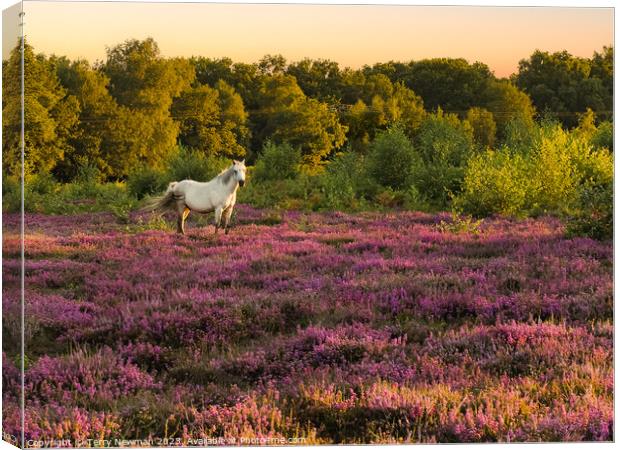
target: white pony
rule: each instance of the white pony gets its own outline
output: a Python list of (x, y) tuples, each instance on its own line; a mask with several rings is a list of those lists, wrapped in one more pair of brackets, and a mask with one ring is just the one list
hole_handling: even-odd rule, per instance
[(223, 217), (225, 233), (228, 234), (228, 226), (236, 200), (236, 193), (239, 186), (243, 186), (245, 182), (246, 172), (245, 160), (239, 161), (234, 160), (232, 165), (208, 182), (198, 182), (191, 180), (186, 180), (170, 183), (164, 195), (151, 200), (144, 210), (159, 211), (164, 212), (168, 210), (174, 210), (177, 214), (177, 232), (185, 235), (184, 224), (186, 219), (191, 211), (202, 213), (215, 212), (214, 224), (216, 235)]

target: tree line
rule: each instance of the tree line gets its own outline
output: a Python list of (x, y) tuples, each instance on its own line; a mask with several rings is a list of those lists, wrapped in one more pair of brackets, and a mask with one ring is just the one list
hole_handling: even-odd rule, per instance
[[(514, 131), (514, 124), (531, 125), (537, 117), (558, 119), (566, 129), (576, 126), (581, 113), (591, 109), (598, 120), (612, 120), (613, 98), (613, 48), (605, 47), (590, 58), (578, 58), (566, 52), (551, 53), (538, 51), (520, 62), (518, 72), (508, 79), (498, 79), (485, 64), (457, 59), (438, 58), (418, 61), (381, 63), (356, 69), (342, 68), (334, 61), (319, 59), (288, 62), (281, 55), (268, 55), (253, 64), (235, 62), (228, 58), (163, 58), (154, 39), (130, 40), (108, 49), (106, 59), (92, 64), (84, 60), (71, 60), (63, 56), (38, 54), (30, 44), (24, 43), (26, 172), (31, 174), (52, 172), (59, 181), (72, 181), (85, 170), (95, 170), (103, 180), (123, 179), (138, 167), (161, 168), (177, 145), (210, 156), (247, 159), (253, 164), (268, 143), (289, 145), (300, 152), (302, 164), (307, 173), (317, 172), (332, 155), (344, 149), (364, 154), (378, 132), (397, 125), (414, 142), (432, 117), (452, 121), (455, 128), (466, 128), (479, 147), (493, 147)], [(3, 170), (8, 175), (19, 173), (20, 105), (20, 45), (3, 62)]]

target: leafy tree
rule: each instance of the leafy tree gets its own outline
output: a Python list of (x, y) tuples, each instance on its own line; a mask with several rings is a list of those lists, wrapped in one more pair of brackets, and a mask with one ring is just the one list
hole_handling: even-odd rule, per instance
[(497, 126), (497, 130), (500, 138), (505, 138), (506, 134), (506, 128), (509, 123), (517, 120), (526, 126), (533, 126), (535, 110), (528, 95), (521, 91), (511, 83), (506, 81), (491, 81), (484, 92), (485, 108), (492, 113)]
[(424, 105), (421, 97), (417, 95), (414, 91), (406, 87), (401, 83), (396, 83), (393, 95), (393, 99), (397, 107), (395, 121), (401, 124), (405, 132), (410, 138), (415, 136), (427, 114), (424, 109)]
[(588, 107), (585, 113), (579, 115), (578, 125), (574, 131), (575, 132), (586, 139), (590, 140), (596, 132), (597, 128), (595, 124), (596, 118), (594, 112)]
[(240, 96), (228, 85), (221, 80), (216, 83), (216, 88), (203, 85), (186, 90), (174, 101), (171, 109), (173, 116), (180, 124), (179, 142), (189, 148), (202, 151), (207, 155), (215, 155), (235, 158), (245, 156), (245, 150), (243, 145), (248, 139), (248, 130), (245, 125), (247, 118)]
[(220, 140), (217, 131), (219, 124), (220, 114), (218, 92), (206, 84), (186, 90), (174, 100), (171, 110), (173, 116), (180, 124), (179, 142), (189, 148), (202, 150), (207, 154), (216, 154), (220, 149)]
[(297, 148), (292, 147), (287, 143), (277, 145), (267, 140), (257, 161), (254, 173), (254, 176), (257, 181), (265, 180), (288, 179), (295, 179), (299, 174), (300, 166), (302, 162), (301, 151)]
[(371, 177), (382, 186), (389, 187), (393, 189), (402, 189), (407, 187), (413, 182), (413, 176), (422, 163), (419, 155), (414, 148), (412, 143), (401, 128), (397, 126), (380, 132), (370, 146), (368, 157), (368, 170)]
[(195, 71), (196, 76), (195, 83), (204, 85), (205, 84), (213, 86), (219, 81), (222, 80), (228, 83), (232, 83), (233, 65), (233, 61), (229, 58), (212, 59), (203, 57), (194, 57), (189, 60)]
[(393, 84), (388, 77), (382, 74), (376, 74), (364, 79), (364, 84), (360, 92), (362, 96), (346, 113), (343, 120), (349, 129), (348, 138), (356, 149), (364, 148), (367, 143), (373, 139), (376, 131), (397, 123), (401, 125), (403, 130), (409, 137), (413, 136), (421, 124), (425, 114), (421, 98), (401, 83)]
[(108, 50), (106, 63), (102, 68), (110, 80), (109, 89), (111, 94), (121, 105), (136, 109), (168, 109), (172, 102), (172, 98), (177, 96), (184, 90), (188, 88), (195, 78), (194, 70), (187, 60), (179, 59), (166, 59), (160, 56), (159, 48), (151, 37), (143, 41), (135, 40), (129, 40)]
[(360, 70), (353, 70), (349, 68), (345, 68), (341, 73), (340, 85), (338, 89), (339, 91), (340, 99), (343, 104), (352, 105), (356, 103), (357, 101), (366, 97), (365, 89), (366, 85), (366, 77)]
[(590, 143), (596, 148), (607, 148), (608, 150), (613, 152), (613, 125), (610, 121), (606, 121), (599, 124), (596, 130), (590, 139)]
[(600, 111), (598, 113), (598, 117), (602, 119), (609, 120), (613, 115), (613, 83), (614, 51), (613, 47), (604, 47), (601, 53), (595, 52), (591, 60), (591, 68), (590, 77), (600, 79), (605, 90), (604, 102), (606, 111), (604, 113)]
[(146, 164), (155, 167), (159, 167), (175, 145), (180, 126), (173, 121), (169, 111), (174, 98), (189, 88), (195, 77), (194, 69), (186, 59), (166, 59), (160, 56), (158, 47), (153, 39), (149, 38), (143, 41), (131, 40), (108, 50), (107, 60), (101, 69), (110, 78), (109, 91), (120, 106), (115, 130), (110, 130), (112, 137), (117, 143), (112, 161), (115, 173), (126, 175), (130, 168)]
[(418, 135), (416, 138), (416, 144), (425, 162), (432, 163), (445, 163), (455, 166), (462, 166), (471, 154), (473, 142), (473, 130), (469, 122), (460, 120), (456, 114), (445, 113), (439, 108), (436, 113), (428, 115), (422, 124)]
[(112, 139), (112, 130), (119, 126), (114, 123), (119, 120), (119, 107), (107, 90), (109, 79), (99, 70), (95, 70), (84, 60), (79, 60), (72, 62), (63, 57), (53, 59), (57, 74), (63, 87), (78, 100), (80, 113), (78, 128), (69, 141), (71, 147), (65, 154), (65, 158), (57, 166), (54, 171), (59, 179), (67, 181), (76, 178), (85, 167), (91, 167), (96, 169), (105, 176), (119, 176), (107, 162), (112, 158), (110, 152), (118, 143)]
[(231, 82), (227, 81), (241, 96), (247, 111), (251, 113), (260, 107), (260, 92), (264, 84), (266, 77), (260, 73), (257, 64), (235, 63), (232, 68)]
[(446, 114), (440, 108), (436, 113), (428, 115), (422, 124), (415, 140), (416, 147), (425, 163), (415, 179), (416, 187), (421, 194), (439, 207), (446, 207), (450, 200), (450, 196), (460, 191), (464, 173), (464, 168), (473, 151), (473, 130), (469, 122), (460, 120), (455, 114)]
[(406, 79), (411, 65), (411, 63), (406, 63), (390, 61), (386, 63), (377, 63), (372, 66), (364, 66), (362, 69), (363, 74), (366, 76), (377, 74), (382, 74), (388, 77), (393, 83), (402, 82)]
[(290, 64), (286, 69), (286, 73), (295, 77), (298, 84), (306, 95), (313, 98), (330, 103), (336, 103), (340, 97), (339, 86), (341, 83), (341, 78), (340, 69), (338, 63), (333, 61), (320, 59), (314, 60), (306, 58), (298, 62)]
[(371, 140), (371, 133), (373, 130), (373, 126), (370, 115), (368, 113), (368, 107), (362, 100), (358, 100), (355, 104), (351, 106), (349, 110), (345, 112), (343, 120), (348, 129), (347, 136), (347, 140), (353, 150), (366, 149)]
[(270, 76), (282, 74), (285, 72), (286, 66), (286, 59), (281, 55), (271, 55), (267, 54), (261, 59), (258, 64), (258, 68), (261, 74)]
[(260, 108), (253, 116), (254, 125), (256, 130), (253, 134), (258, 142), (263, 142), (270, 138), (276, 144), (287, 142), (293, 146), (301, 149), (304, 165), (311, 170), (315, 170), (319, 165), (322, 159), (330, 153), (333, 149), (338, 148), (344, 143), (346, 128), (339, 123), (336, 113), (330, 110), (327, 105), (316, 100), (306, 97), (291, 75), (277, 75), (267, 79), (260, 91)]
[(519, 64), (519, 71), (514, 77), (515, 84), (529, 94), (534, 104), (539, 111), (549, 111), (554, 114), (567, 126), (576, 126), (579, 112), (583, 112), (589, 107), (598, 115), (608, 114), (612, 105), (612, 91), (611, 82), (612, 72), (613, 50), (605, 48), (603, 54), (595, 54), (593, 60), (576, 57), (566, 51), (551, 53), (537, 50), (527, 59), (521, 60)]
[(487, 65), (477, 62), (471, 65), (464, 59), (437, 58), (423, 60), (416, 62), (411, 62), (407, 71), (402, 75), (405, 85), (422, 98), (427, 109), (435, 110), (439, 107), (446, 111), (459, 113), (463, 116), (468, 109), (474, 106), (482, 106), (481, 101), (489, 82), (495, 79)]
[(215, 84), (215, 88), (218, 93), (219, 105), (221, 113), (221, 133), (226, 136), (225, 141), (230, 143), (230, 150), (222, 152), (223, 156), (241, 158), (246, 154), (246, 148), (249, 146), (251, 134), (248, 125), (249, 116), (245, 109), (241, 96), (235, 91), (236, 90), (222, 79)]
[[(53, 67), (44, 55), (35, 53), (31, 45), (24, 42), (25, 91), (24, 95), (25, 117), (25, 173), (37, 173), (50, 171), (62, 159), (69, 148), (68, 142), (74, 131), (78, 120), (79, 106), (77, 99), (66, 91), (60, 84)], [(21, 50), (19, 44), (11, 53), (3, 69), (3, 162), (5, 173), (16, 174), (21, 172), (21, 151), (20, 144), (21, 122)]]
[(492, 113), (483, 108), (474, 107), (469, 109), (466, 118), (472, 128), (474, 141), (479, 145), (486, 147), (494, 147), (496, 136), (496, 124)]
[(234, 63), (231, 59), (227, 58), (215, 59), (203, 58), (202, 57), (189, 59), (196, 73), (195, 87), (202, 85), (208, 85), (212, 87), (216, 87), (220, 81), (231, 87), (240, 97), (246, 111), (258, 108), (257, 97), (265, 77), (260, 71), (257, 64)]

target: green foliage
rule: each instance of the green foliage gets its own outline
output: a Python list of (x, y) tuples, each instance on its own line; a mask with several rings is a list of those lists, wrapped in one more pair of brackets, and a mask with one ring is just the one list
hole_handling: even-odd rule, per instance
[(606, 149), (598, 150), (592, 149), (586, 136), (575, 132), (570, 133), (563, 130), (557, 125), (546, 125), (539, 130), (533, 146), (526, 151), (515, 151), (505, 147), (497, 151), (489, 151), (471, 158), (467, 166), (462, 193), (455, 198), (455, 206), (470, 213), (480, 216), (496, 213), (508, 215), (519, 215), (549, 213), (568, 214), (578, 200), (583, 185), (605, 185), (613, 181), (613, 161), (610, 154)]
[[(65, 151), (69, 148), (68, 140), (73, 133), (78, 120), (79, 106), (76, 98), (70, 94), (61, 86), (50, 61), (42, 54), (37, 55), (28, 43), (24, 43), (25, 94), (24, 93), (25, 133), (24, 137), (26, 153), (25, 164), (25, 173), (34, 173), (50, 171), (58, 161), (63, 159)], [(3, 110), (2, 138), (3, 168), (5, 174), (19, 174), (21, 170), (21, 148), (20, 143), (21, 121), (21, 52), (18, 45), (11, 53), (9, 59), (3, 66)]]
[(117, 112), (117, 120), (114, 129), (110, 132), (113, 145), (109, 147), (109, 163), (113, 165), (113, 173), (124, 177), (134, 168), (141, 165), (148, 165), (152, 167), (161, 167), (175, 145), (179, 131), (179, 126), (170, 115), (170, 109), (174, 98), (189, 87), (195, 77), (194, 69), (186, 59), (167, 59), (160, 56), (159, 49), (153, 39), (149, 38), (143, 41), (129, 40), (108, 50), (107, 59), (101, 69), (110, 80), (109, 92), (120, 106)]
[(16, 212), (20, 211), (21, 205), (21, 197), (20, 180), (18, 176), (10, 175), (4, 175), (2, 178), (2, 211), (7, 212)]
[(581, 188), (579, 195), (579, 201), (576, 210), (568, 220), (567, 227), (567, 232), (569, 236), (585, 236), (596, 239), (604, 240), (613, 238), (613, 181), (601, 184), (596, 184), (588, 183)]
[[(590, 59), (574, 57), (566, 52), (552, 54), (537, 52), (520, 64), (520, 72), (510, 81), (496, 79), (486, 65), (458, 59), (436, 59), (405, 63), (391, 62), (353, 70), (327, 60), (305, 60), (290, 64), (280, 55), (268, 55), (255, 64), (235, 63), (228, 58), (163, 58), (154, 39), (127, 41), (108, 50), (106, 60), (92, 65), (85, 61), (38, 54), (25, 43), (26, 94), (26, 210), (65, 213), (106, 210), (126, 222), (137, 199), (163, 191), (168, 182), (190, 178), (206, 182), (236, 158), (247, 157), (255, 181), (239, 192), (239, 200), (262, 206), (290, 209), (348, 209), (380, 208), (439, 209), (457, 207), (470, 214), (576, 214), (575, 227), (592, 236), (605, 236), (608, 216), (601, 206), (613, 177), (613, 125), (610, 111), (613, 88), (613, 48), (605, 48)], [(20, 53), (17, 47), (3, 64), (3, 210), (19, 210), (20, 133)], [(534, 122), (535, 105), (543, 118)], [(126, 184), (105, 182), (126, 179)], [(444, 114), (440, 107), (456, 113)]]
[(512, 154), (506, 147), (496, 151), (490, 150), (478, 155), (474, 155), (468, 164), (464, 178), (462, 192), (454, 199), (454, 206), (464, 211), (477, 216), (485, 216), (497, 213), (505, 215), (514, 216), (521, 214), (527, 202), (528, 190), (528, 184), (523, 184), (527, 179), (528, 163), (520, 153)]
[(117, 130), (123, 127), (117, 122), (121, 120), (119, 107), (108, 91), (109, 80), (102, 72), (92, 68), (86, 61), (80, 60), (72, 62), (65, 58), (55, 58), (53, 62), (60, 82), (70, 95), (75, 96), (79, 104), (79, 122), (74, 134), (69, 139), (69, 148), (65, 151), (63, 160), (58, 161), (54, 170), (54, 175), (61, 181), (69, 181), (74, 180), (82, 168), (88, 166), (96, 167), (104, 176), (120, 176), (118, 165), (113, 161), (115, 149), (122, 138)]
[(230, 165), (230, 161), (226, 159), (212, 156), (207, 156), (203, 153), (198, 151), (188, 149), (183, 147), (179, 147), (174, 156), (170, 159), (166, 168), (166, 177), (167, 181), (180, 181), (186, 179), (190, 179), (203, 182), (211, 179), (224, 169)]
[(269, 208), (303, 210), (311, 210), (318, 209), (321, 198), (316, 195), (318, 192), (318, 176), (310, 176), (302, 173), (294, 179), (279, 179), (251, 182), (245, 185), (243, 189), (239, 189), (237, 193), (237, 203), (247, 203), (259, 208)]
[(477, 62), (471, 65), (465, 59), (434, 58), (409, 63), (407, 69), (401, 75), (406, 86), (421, 96), (427, 109), (434, 110), (441, 108), (448, 111), (465, 111), (474, 106), (481, 106), (481, 100), (489, 82), (494, 78), (487, 65)]
[(613, 122), (606, 121), (599, 124), (590, 139), (590, 143), (596, 148), (605, 148), (613, 152)]
[(216, 83), (215, 88), (205, 85), (194, 87), (183, 92), (173, 101), (171, 113), (180, 124), (179, 140), (182, 145), (200, 150), (209, 155), (218, 155), (233, 158), (242, 158), (247, 153), (243, 145), (247, 145), (249, 138), (249, 130), (246, 126), (247, 118), (242, 99), (228, 84), (221, 80)]
[(613, 48), (603, 48), (603, 54), (595, 53), (592, 59), (576, 57), (565, 51), (553, 53), (544, 52), (537, 50), (527, 59), (521, 60), (519, 64), (519, 71), (514, 80), (517, 86), (527, 92), (532, 99), (533, 103), (539, 111), (549, 111), (557, 115), (565, 126), (576, 126), (578, 118), (578, 113), (590, 108), (600, 117), (608, 117), (613, 109), (613, 90), (612, 86), (613, 72)]
[[(71, 214), (109, 211), (132, 210), (136, 205), (135, 199), (130, 196), (124, 183), (98, 183), (94, 181), (83, 181), (68, 183), (60, 183), (48, 174), (36, 174), (27, 177), (24, 189), (24, 206), (26, 212), (50, 214)], [(16, 177), (3, 177), (3, 212), (18, 212), (20, 208), (20, 183)]]
[(424, 163), (414, 182), (419, 191), (434, 204), (443, 207), (447, 206), (450, 200), (450, 195), (460, 191), (464, 173), (464, 165), (474, 150), (473, 139), (473, 130), (467, 121), (461, 122), (456, 115), (443, 113), (440, 108), (436, 114), (429, 115), (423, 123), (416, 139), (416, 147), (421, 155)]
[(339, 97), (340, 70), (337, 62), (321, 59), (313, 60), (306, 58), (298, 62), (289, 64), (286, 70), (287, 74), (294, 76), (305, 95), (324, 101), (329, 101), (335, 98)]
[(492, 113), (483, 108), (473, 107), (468, 110), (466, 118), (467, 122), (472, 126), (474, 142), (480, 146), (493, 148), (496, 140), (496, 124)]
[(520, 117), (515, 117), (505, 124), (503, 135), (503, 146), (522, 153), (527, 153), (532, 148), (537, 137), (538, 130), (534, 122)]
[(480, 226), (484, 220), (480, 219), (476, 220), (470, 215), (462, 215), (455, 211), (453, 211), (451, 215), (451, 220), (449, 221), (441, 220), (437, 227), (441, 232), (448, 232), (456, 234), (462, 233), (473, 234), (480, 234)]
[(412, 137), (416, 132), (425, 116), (422, 99), (411, 90), (400, 83), (393, 84), (388, 77), (382, 74), (373, 74), (364, 79), (359, 91), (360, 98), (356, 102), (344, 115), (343, 119), (348, 128), (347, 138), (356, 149), (365, 149), (369, 141), (373, 140), (377, 131), (382, 130), (394, 125), (399, 124), (408, 136)]
[(299, 147), (302, 153), (303, 162), (310, 172), (319, 168), (322, 159), (332, 151), (344, 145), (346, 128), (339, 123), (337, 114), (329, 109), (327, 105), (311, 98), (307, 98), (297, 84), (293, 77), (286, 75), (275, 75), (266, 80), (260, 91), (259, 111), (253, 117), (255, 131), (253, 135), (258, 142), (264, 142), (269, 139), (276, 143), (287, 142), (294, 147)]
[(377, 189), (373, 182), (367, 175), (364, 158), (356, 153), (349, 151), (337, 155), (328, 165), (325, 172), (321, 176), (321, 190), (324, 198), (322, 204), (326, 209), (349, 210), (355, 210), (363, 204), (363, 198), (369, 195)]
[(492, 113), (497, 126), (497, 134), (500, 139), (506, 138), (508, 134), (507, 126), (511, 123), (519, 122), (522, 127), (528, 128), (534, 126), (534, 119), (535, 109), (529, 96), (525, 93), (519, 90), (516, 86), (509, 82), (503, 81), (494, 81), (489, 82), (484, 94), (485, 100), (485, 108)]
[(131, 173), (127, 179), (127, 188), (130, 194), (137, 198), (139, 200), (147, 196), (161, 193), (166, 187), (167, 183), (167, 179), (165, 175), (162, 171), (146, 167), (144, 167)]
[(470, 124), (459, 120), (457, 116), (453, 114), (444, 114), (440, 108), (435, 114), (428, 115), (421, 127), (416, 139), (417, 147), (426, 163), (442, 163), (453, 166), (460, 166), (465, 162), (472, 152), (473, 136), (473, 130)]
[(278, 145), (268, 140), (258, 158), (254, 171), (253, 178), (257, 181), (284, 179), (294, 179), (299, 175), (302, 158), (300, 149), (293, 147), (287, 143)]
[(535, 145), (530, 156), (532, 166), (529, 175), (530, 180), (529, 189), (530, 202), (529, 206), (534, 213), (553, 212), (563, 211), (574, 201), (577, 191), (577, 187), (581, 180), (577, 165), (581, 152), (575, 146), (579, 142), (570, 139), (568, 135), (559, 127), (553, 127), (547, 130), (543, 130), (541, 138)]
[(413, 177), (422, 162), (412, 143), (401, 128), (396, 126), (380, 133), (370, 146), (367, 162), (368, 173), (374, 181), (383, 186), (398, 189), (404, 188), (410, 185), (413, 181)]

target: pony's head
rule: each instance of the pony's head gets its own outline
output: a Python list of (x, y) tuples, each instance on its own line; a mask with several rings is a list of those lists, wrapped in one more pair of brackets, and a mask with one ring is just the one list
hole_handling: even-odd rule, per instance
[(234, 179), (238, 182), (240, 186), (244, 186), (246, 176), (246, 172), (245, 159), (241, 161), (233, 160), (233, 164), (232, 168)]

